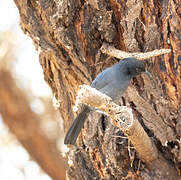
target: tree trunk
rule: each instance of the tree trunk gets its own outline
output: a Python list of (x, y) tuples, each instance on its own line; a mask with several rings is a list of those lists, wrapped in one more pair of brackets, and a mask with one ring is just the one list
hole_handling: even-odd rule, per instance
[(32, 39), (39, 53), (40, 62), (44, 71), (44, 76), (51, 88), (60, 105), (59, 109), (64, 121), (65, 132), (71, 124), (75, 115), (72, 110), (80, 84), (89, 84), (95, 77), (101, 71), (115, 63), (119, 60), (101, 53), (100, 48), (104, 42), (108, 43), (121, 50), (129, 52), (145, 52), (162, 48), (171, 48), (172, 52), (170, 54), (151, 59), (147, 61), (147, 67), (152, 75), (151, 79), (143, 75), (133, 79), (132, 83), (120, 100), (120, 104), (129, 106), (133, 109), (134, 114), (156, 146), (159, 156), (157, 163), (146, 164), (141, 161), (135, 151), (119, 129), (110, 124), (110, 120), (97, 113), (90, 114), (75, 147), (71, 148), (69, 154), (72, 163), (67, 171), (67, 178), (79, 180), (84, 179), (168, 179), (179, 179), (181, 159), (180, 143), (181, 127), (181, 49), (181, 2), (178, 0), (149, 1), (145, 0), (132, 0), (122, 1), (111, 0), (107, 1), (99, 0), (76, 1), (70, 0), (64, 0), (60, 1), (56, 0), (40, 0), (36, 1), (32, 0), (14, 0), (19, 10), (21, 19), (21, 26), (24, 32), (28, 34)]

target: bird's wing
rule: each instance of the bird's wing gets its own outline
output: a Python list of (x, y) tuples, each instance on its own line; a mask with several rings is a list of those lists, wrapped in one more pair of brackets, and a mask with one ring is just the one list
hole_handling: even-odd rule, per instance
[(96, 88), (98, 90), (104, 88), (109, 82), (110, 84), (110, 77), (113, 77), (110, 75), (114, 72), (110, 69), (112, 68), (109, 68), (105, 70), (99, 74), (98, 75), (94, 80), (91, 85), (91, 87)]
[(118, 98), (116, 97), (120, 97), (127, 88), (130, 82), (129, 80), (122, 81), (121, 79), (119, 80), (115, 79), (111, 81), (109, 81), (111, 82), (102, 88), (98, 90), (110, 97), (114, 100)]

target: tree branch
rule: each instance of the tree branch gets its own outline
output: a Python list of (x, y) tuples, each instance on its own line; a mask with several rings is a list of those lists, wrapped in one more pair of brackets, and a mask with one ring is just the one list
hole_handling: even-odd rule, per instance
[(150, 163), (155, 160), (158, 156), (157, 150), (156, 149), (154, 145), (140, 124), (133, 116), (131, 108), (124, 106), (121, 107), (114, 103), (111, 98), (104, 94), (103, 94), (97, 90), (86, 85), (82, 85), (77, 97), (76, 104), (82, 103), (87, 105), (92, 106), (106, 113), (106, 115), (110, 116), (112, 120), (111, 123), (115, 126), (119, 128), (127, 135), (129, 140), (131, 141), (139, 155), (140, 159), (149, 164)]
[(55, 141), (49, 140), (41, 130), (38, 122), (40, 121), (37, 115), (31, 111), (27, 98), (21, 90), (17, 86), (11, 75), (8, 71), (1, 69), (0, 72), (0, 113), (2, 116), (4, 121), (11, 131), (16, 136), (19, 141), (34, 159), (35, 159), (45, 172), (55, 180), (61, 180), (65, 179), (65, 172), (66, 168), (65, 165), (65, 160), (61, 157), (60, 152), (57, 148)]
[(157, 56), (169, 53), (171, 52), (171, 49), (159, 49), (161, 50), (156, 49), (156, 50), (144, 53), (138, 52), (134, 53), (130, 53), (123, 51), (119, 50), (112, 46), (107, 45), (109, 44), (104, 43), (101, 48), (102, 53), (104, 53), (110, 56), (115, 57), (121, 59), (130, 57), (134, 57), (138, 59), (142, 60)]

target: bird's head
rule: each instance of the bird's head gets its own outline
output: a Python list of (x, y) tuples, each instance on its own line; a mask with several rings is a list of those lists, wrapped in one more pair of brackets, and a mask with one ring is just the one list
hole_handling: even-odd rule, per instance
[(131, 57), (133, 58), (126, 58), (121, 61), (124, 61), (125, 65), (125, 68), (124, 66), (126, 74), (128, 74), (131, 78), (136, 76), (144, 72), (144, 73), (147, 72), (145, 68), (145, 65), (143, 61), (137, 60), (138, 59)]

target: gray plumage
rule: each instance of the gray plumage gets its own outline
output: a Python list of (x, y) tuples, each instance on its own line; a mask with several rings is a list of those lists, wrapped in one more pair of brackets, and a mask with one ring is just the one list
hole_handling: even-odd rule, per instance
[[(145, 66), (143, 62), (138, 60), (135, 58), (126, 58), (122, 60), (121, 60), (116, 64), (106, 69), (97, 76), (93, 82), (92, 81), (91, 87), (96, 88), (96, 89), (112, 98), (115, 101), (120, 97), (127, 88), (130, 83), (131, 79), (137, 75), (142, 74), (140, 73), (145, 72)], [(88, 114), (91, 110), (92, 109), (87, 106), (83, 106), (82, 110), (78, 115), (69, 129), (64, 140), (64, 144), (75, 144), (77, 138), (83, 126), (85, 121)]]

